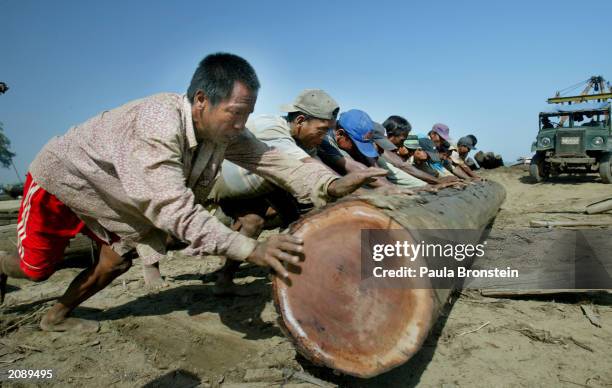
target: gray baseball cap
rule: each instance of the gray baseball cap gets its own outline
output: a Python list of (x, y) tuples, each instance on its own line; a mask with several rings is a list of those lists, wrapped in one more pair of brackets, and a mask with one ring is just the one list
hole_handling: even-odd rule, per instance
[(339, 109), (338, 103), (329, 95), (324, 91), (320, 89), (305, 89), (298, 95), (293, 103), (280, 106), (281, 111), (289, 113), (294, 112), (302, 112), (316, 118), (328, 120), (336, 119)]

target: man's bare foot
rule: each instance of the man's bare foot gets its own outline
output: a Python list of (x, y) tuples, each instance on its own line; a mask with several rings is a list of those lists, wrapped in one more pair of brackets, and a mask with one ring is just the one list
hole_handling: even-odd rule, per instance
[(94, 333), (100, 330), (100, 326), (99, 322), (90, 320), (81, 319), (79, 318), (67, 317), (60, 320), (53, 320), (48, 312), (42, 319), (40, 323), (40, 327), (43, 331), (52, 332), (67, 332), (82, 333)]
[(159, 268), (159, 262), (151, 265), (147, 265), (143, 264), (143, 275), (146, 287), (149, 289), (154, 290), (164, 288), (170, 286), (162, 277)]

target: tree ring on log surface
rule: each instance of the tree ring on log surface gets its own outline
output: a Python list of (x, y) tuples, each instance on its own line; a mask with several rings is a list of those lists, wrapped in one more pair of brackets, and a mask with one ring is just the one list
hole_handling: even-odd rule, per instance
[(387, 288), (379, 286), (364, 286), (361, 271), (361, 229), (404, 229), (401, 225), (375, 207), (360, 201), (342, 202), (292, 225), (291, 232), (304, 240), (304, 261), (301, 265), (300, 273), (290, 273), (290, 285), (275, 277), (273, 281), (274, 300), (281, 317), (283, 329), (294, 341), (299, 352), (312, 362), (358, 377), (372, 377), (404, 363), (418, 351), (426, 338), (439, 303), (432, 289), (404, 287)]

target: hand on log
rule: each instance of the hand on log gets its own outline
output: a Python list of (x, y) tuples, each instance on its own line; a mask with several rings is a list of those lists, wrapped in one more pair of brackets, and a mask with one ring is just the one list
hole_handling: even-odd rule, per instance
[(401, 194), (410, 195), (414, 195), (415, 193), (413, 190), (394, 185), (389, 185), (391, 186), (382, 186), (375, 189), (373, 190), (377, 193), (375, 194), (384, 195), (394, 195)]
[(432, 194), (438, 193), (439, 189), (437, 186), (433, 185), (425, 185), (427, 186), (418, 187), (412, 190), (412, 194), (423, 193), (434, 193)]
[(436, 188), (437, 189), (443, 189), (449, 187), (451, 187), (459, 189), (463, 189), (467, 187), (467, 183), (462, 181), (446, 181), (448, 182), (443, 182), (432, 186)]
[(453, 175), (449, 176), (440, 177), (439, 180), (441, 183), (456, 182), (461, 182), (461, 180), (457, 177)]
[(374, 182), (374, 178), (387, 176), (388, 171), (380, 168), (368, 168), (358, 171), (352, 172), (332, 182), (328, 187), (328, 194), (333, 197), (339, 198), (348, 195), (364, 185)]
[(269, 267), (273, 268), (277, 275), (284, 279), (288, 278), (289, 273), (281, 262), (289, 263), (295, 265), (299, 263), (300, 259), (294, 255), (303, 253), (303, 241), (299, 238), (285, 234), (271, 236), (265, 242), (259, 242), (255, 249), (245, 260), (260, 266)]

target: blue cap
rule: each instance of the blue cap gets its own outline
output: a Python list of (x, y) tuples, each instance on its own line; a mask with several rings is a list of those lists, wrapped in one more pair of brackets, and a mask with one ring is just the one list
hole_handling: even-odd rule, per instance
[(341, 113), (338, 119), (338, 123), (342, 129), (346, 132), (357, 147), (361, 154), (367, 157), (377, 157), (379, 156), (373, 142), (373, 137), (374, 123), (370, 117), (366, 112), (357, 109), (353, 109), (348, 111)]

